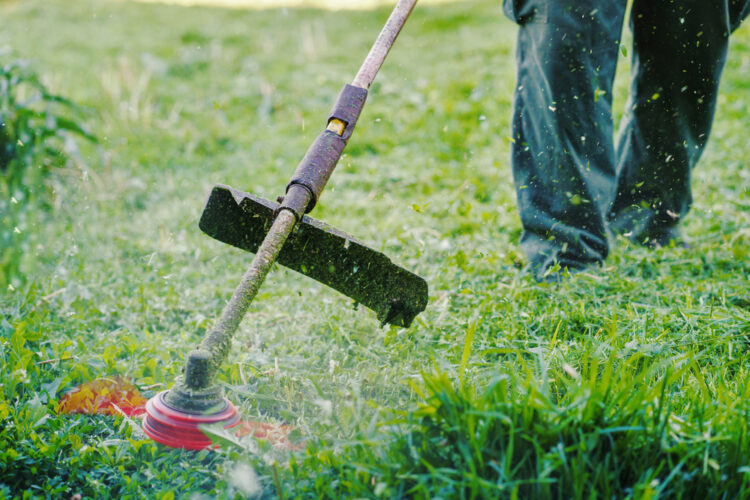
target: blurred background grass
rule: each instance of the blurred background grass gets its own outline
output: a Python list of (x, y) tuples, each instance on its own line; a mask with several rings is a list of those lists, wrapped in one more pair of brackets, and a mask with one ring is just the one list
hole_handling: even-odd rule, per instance
[[(393, 0), (134, 0), (146, 3), (160, 3), (176, 5), (221, 7), (243, 9), (268, 9), (289, 7), (294, 8), (309, 8), (335, 10), (367, 10), (379, 7), (394, 6), (397, 2)], [(447, 3), (454, 3), (461, 0), (420, 0), (419, 5), (425, 5)]]

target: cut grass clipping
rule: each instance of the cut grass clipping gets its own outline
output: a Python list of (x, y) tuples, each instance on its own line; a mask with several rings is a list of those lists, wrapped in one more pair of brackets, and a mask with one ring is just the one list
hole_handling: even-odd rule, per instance
[[(100, 144), (81, 141), (74, 161), (51, 170), (46, 195), (51, 207), (23, 229), (27, 244), (22, 267), (28, 283), (0, 293), (0, 497), (191, 498), (279, 497), (284, 498), (546, 498), (747, 498), (750, 494), (750, 393), (750, 180), (746, 126), (749, 100), (750, 30), (747, 24), (733, 35), (712, 137), (694, 176), (694, 206), (682, 224), (691, 247), (647, 250), (617, 240), (607, 264), (554, 286), (536, 284), (523, 270), (507, 140), (513, 88), (515, 27), (503, 17), (499, 2), (462, 2), (417, 6), (372, 89), (357, 130), (313, 215), (356, 236), (427, 279), (432, 296), (412, 329), (380, 328), (374, 315), (320, 285), (279, 267), (273, 270), (237, 334), (219, 381), (245, 418), (294, 427), (296, 451), (281, 451), (266, 442), (209, 431), (222, 445), (221, 451), (186, 452), (162, 448), (141, 435), (137, 421), (125, 416), (59, 416), (54, 409), (67, 390), (101, 377), (123, 376), (148, 397), (170, 385), (235, 287), (249, 256), (203, 236), (196, 226), (208, 189), (218, 181), (274, 200), (320, 128), (341, 85), (352, 78), (390, 9), (336, 12), (311, 9), (246, 10), (101, 1), (0, 1), (0, 43), (31, 64), (48, 90), (93, 111), (86, 124)], [(613, 106), (619, 119), (627, 93), (630, 56), (622, 50)]]

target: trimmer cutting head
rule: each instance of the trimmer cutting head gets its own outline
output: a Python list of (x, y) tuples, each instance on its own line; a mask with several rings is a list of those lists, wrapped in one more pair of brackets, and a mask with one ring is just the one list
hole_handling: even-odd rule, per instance
[(212, 442), (199, 428), (199, 424), (211, 424), (222, 423), (225, 429), (236, 426), (240, 420), (240, 415), (230, 401), (224, 397), (225, 406), (217, 411), (207, 414), (193, 413), (180, 410), (169, 405), (164, 399), (168, 391), (163, 391), (147, 401), (146, 408), (146, 416), (143, 422), (143, 429), (150, 438), (162, 444), (175, 448), (182, 448), (190, 450), (199, 450), (213, 446)]
[[(408, 327), (416, 316), (425, 309), (428, 299), (428, 287), (424, 279), (396, 265), (384, 254), (366, 246), (347, 234), (310, 217), (304, 216), (295, 231), (287, 240), (277, 259), (278, 263), (312, 278), (340, 292), (376, 312), (378, 319), (384, 324)], [(256, 252), (267, 233), (278, 208), (278, 204), (224, 185), (215, 185), (208, 199), (199, 226), (204, 232), (215, 239), (250, 252)]]

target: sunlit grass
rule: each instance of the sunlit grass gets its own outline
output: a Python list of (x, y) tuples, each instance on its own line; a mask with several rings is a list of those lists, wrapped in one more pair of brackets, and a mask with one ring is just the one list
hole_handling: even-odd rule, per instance
[[(158, 3), (187, 6), (202, 6), (247, 9), (267, 9), (284, 7), (289, 8), (309, 8), (335, 10), (368, 10), (385, 6), (395, 6), (398, 0), (134, 0), (145, 3)], [(447, 3), (453, 3), (466, 0), (419, 0), (419, 5), (425, 5)]]

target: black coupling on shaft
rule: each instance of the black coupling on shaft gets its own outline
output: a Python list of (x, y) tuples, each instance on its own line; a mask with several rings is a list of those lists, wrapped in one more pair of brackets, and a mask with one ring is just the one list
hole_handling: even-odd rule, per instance
[(216, 411), (226, 405), (221, 388), (213, 382), (215, 371), (210, 352), (200, 349), (189, 353), (182, 377), (179, 377), (174, 387), (165, 394), (164, 399), (165, 403), (172, 408), (181, 411), (191, 413), (204, 413)]
[(187, 362), (184, 368), (184, 375), (185, 385), (190, 388), (196, 390), (204, 389), (210, 387), (213, 382), (213, 373), (211, 359), (211, 355), (208, 351), (198, 349), (189, 353)]
[(284, 197), (277, 198), (280, 205), (274, 210), (274, 216), (277, 216), (281, 210), (285, 209), (291, 211), (294, 215), (298, 223), (301, 220), (305, 213), (313, 197), (313, 193), (309, 188), (302, 184), (290, 184)]
[(311, 197), (304, 209), (304, 213), (308, 213), (313, 209), (342, 154), (348, 140), (353, 132), (354, 128), (366, 101), (367, 93), (366, 89), (346, 84), (342, 90), (329, 116), (327, 124), (336, 119), (344, 124), (340, 134), (332, 130), (324, 130), (316, 139), (310, 147), (295, 172), (287, 187), (287, 195), (281, 208), (292, 208), (286, 206), (286, 200), (289, 196), (290, 189), (295, 185), (303, 185), (309, 192)]

